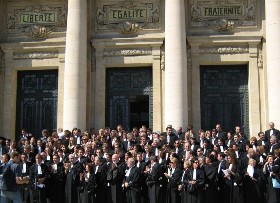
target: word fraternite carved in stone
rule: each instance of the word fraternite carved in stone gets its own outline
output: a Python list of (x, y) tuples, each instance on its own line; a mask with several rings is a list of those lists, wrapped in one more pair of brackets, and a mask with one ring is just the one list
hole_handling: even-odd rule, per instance
[(138, 1), (132, 0), (126, 0), (124, 1), (116, 1), (118, 2), (113, 4), (107, 3), (103, 4), (99, 3), (97, 6), (96, 17), (96, 25), (97, 31), (115, 31), (119, 32), (123, 34), (133, 34), (141, 30), (157, 30), (161, 29), (160, 20), (160, 13), (158, 0), (150, 0), (154, 2), (148, 3), (142, 3)]
[(66, 26), (67, 12), (64, 4), (60, 5), (54, 4), (47, 5), (29, 5), (24, 7), (22, 6), (9, 6), (7, 13), (7, 28), (9, 34), (17, 34), (24, 33), (30, 37), (41, 37), (39, 38), (45, 37), (52, 32), (62, 32), (66, 31)]
[(245, 28), (257, 28), (257, 19), (258, 13), (257, 4), (257, 0), (190, 0), (189, 6), (190, 20), (191, 27), (195, 29), (212, 29), (219, 32), (226, 31), (230, 31), (236, 28), (240, 29)]

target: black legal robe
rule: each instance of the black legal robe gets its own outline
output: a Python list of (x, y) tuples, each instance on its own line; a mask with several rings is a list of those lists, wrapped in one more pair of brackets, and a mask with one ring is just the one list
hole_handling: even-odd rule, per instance
[(167, 203), (175, 203), (180, 202), (180, 193), (178, 189), (178, 187), (180, 183), (180, 179), (182, 175), (182, 170), (179, 168), (177, 166), (171, 176), (171, 177), (168, 178), (169, 181), (167, 185), (166, 202)]
[(128, 187), (126, 188), (125, 189), (127, 203), (140, 203), (140, 169), (135, 166), (133, 166), (130, 170), (130, 172), (128, 176), (125, 176), (125, 178), (124, 182), (126, 182), (128, 183)]
[(205, 183), (204, 172), (202, 170), (198, 169), (195, 171), (192, 169), (191, 168), (190, 172), (187, 177), (188, 183), (189, 184), (190, 184), (189, 181), (193, 181), (193, 173), (195, 172), (196, 174), (196, 184), (194, 184), (194, 191), (192, 192), (188, 192), (187, 198), (187, 202), (190, 203), (203, 203), (202, 200), (203, 193), (204, 181)]
[[(31, 192), (31, 203), (33, 203), (35, 199), (36, 201), (42, 203), (46, 203), (47, 201), (47, 190), (49, 187), (49, 170), (47, 166), (45, 164), (41, 163), (40, 165), (41, 169), (41, 174), (38, 169), (38, 164), (36, 164), (36, 163), (31, 166), (29, 171), (30, 181), (34, 184), (30, 192)], [(41, 185), (38, 182), (39, 179), (44, 179), (44, 180)]]
[(180, 180), (180, 184), (182, 185), (182, 188), (180, 192), (181, 194), (181, 203), (186, 203), (187, 201), (188, 192), (187, 191), (188, 179), (187, 179), (189, 172), (190, 174), (190, 169), (186, 169), (188, 170), (184, 170), (182, 174), (182, 176)]
[(218, 194), (216, 179), (217, 181), (217, 174), (218, 170), (216, 166), (212, 164), (209, 165), (205, 164), (204, 166), (205, 184), (205, 195), (204, 202), (207, 203), (216, 203), (217, 201), (217, 192)]
[(163, 177), (162, 170), (161, 166), (157, 163), (155, 163), (151, 168), (151, 170), (149, 174), (148, 175), (146, 182), (148, 187), (149, 201), (151, 203), (158, 203), (163, 201), (160, 201), (161, 190), (162, 186), (162, 181)]
[(78, 187), (80, 183), (80, 173), (83, 173), (84, 169), (83, 165), (80, 162), (76, 161), (73, 165), (72, 167), (66, 175), (65, 194), (65, 203), (77, 203), (78, 201)]
[(52, 164), (50, 167), (50, 184), (49, 188), (50, 200), (51, 203), (62, 202), (64, 202), (65, 194), (64, 195), (66, 177), (65, 170), (63, 163), (59, 162), (57, 165), (57, 170), (52, 169)]
[(107, 174), (107, 203), (123, 203), (125, 198), (122, 186), (123, 181), (125, 173), (126, 166), (124, 162), (120, 161), (119, 161), (116, 167), (113, 163), (111, 163), (109, 164)]
[(252, 177), (247, 174), (245, 175), (243, 183), (244, 183), (244, 202), (247, 203), (261, 203), (265, 202), (263, 195), (264, 191), (262, 191), (262, 186), (264, 183), (264, 175), (262, 170), (256, 167), (254, 170), (253, 177)]

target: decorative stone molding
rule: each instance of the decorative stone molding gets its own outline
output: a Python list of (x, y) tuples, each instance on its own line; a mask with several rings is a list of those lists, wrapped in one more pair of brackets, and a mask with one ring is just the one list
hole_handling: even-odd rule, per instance
[(44, 59), (57, 58), (58, 56), (58, 52), (55, 51), (51, 52), (45, 52), (41, 51), (43, 52), (27, 52), (29, 53), (17, 52), (13, 53), (13, 59), (17, 60), (26, 59)]
[(223, 18), (221, 19), (211, 21), (207, 21), (206, 24), (208, 27), (212, 29), (220, 32), (223, 31), (228, 31), (232, 30), (236, 27), (241, 24), (241, 21), (237, 21), (229, 20)]
[(96, 70), (96, 52), (95, 48), (92, 47), (91, 50), (91, 72), (95, 72)]
[(229, 54), (227, 55), (240, 54), (249, 53), (249, 47), (241, 46), (240, 47), (234, 46), (225, 46), (223, 47), (200, 47), (200, 54)]
[(191, 47), (187, 45), (187, 69), (190, 70), (192, 69), (192, 64), (191, 51)]
[(258, 64), (258, 68), (261, 69), (263, 68), (263, 61), (262, 48), (262, 44), (260, 44), (257, 46), (258, 52), (257, 60)]
[(97, 3), (96, 20), (96, 31), (115, 31), (119, 32), (123, 34), (132, 34), (136, 33), (140, 30), (161, 30), (160, 17), (160, 6), (158, 0), (151, 0), (154, 2), (148, 3), (142, 3), (138, 1), (128, 0), (120, 1), (112, 4), (106, 3), (107, 4)]
[(58, 32), (62, 32), (66, 31), (66, 27), (67, 13), (65, 4), (50, 4), (46, 5), (29, 5), (24, 7), (22, 6), (9, 6), (7, 13), (7, 29), (9, 34), (17, 34), (24, 33), (30, 37), (45, 37), (48, 35), (45, 33)]
[(3, 52), (0, 48), (0, 74), (3, 73), (4, 73), (5, 69), (5, 55), (4, 50)]
[(35, 25), (31, 26), (27, 28), (26, 28), (25, 32), (28, 37), (33, 38), (45, 38), (56, 28), (54, 27), (46, 27), (38, 25)]
[(124, 48), (122, 49), (105, 49), (104, 52), (104, 56), (108, 57), (109, 56), (131, 56), (148, 55), (152, 55), (152, 49), (150, 48), (137, 49), (133, 48)]
[(161, 54), (160, 63), (161, 70), (164, 70), (165, 68), (165, 45), (163, 44), (160, 49)]
[(257, 28), (257, 20), (258, 13), (257, 4), (257, 0), (196, 0), (190, 0), (189, 2), (190, 24), (192, 28), (197, 29), (212, 29), (219, 32), (227, 31), (231, 31), (235, 28)]

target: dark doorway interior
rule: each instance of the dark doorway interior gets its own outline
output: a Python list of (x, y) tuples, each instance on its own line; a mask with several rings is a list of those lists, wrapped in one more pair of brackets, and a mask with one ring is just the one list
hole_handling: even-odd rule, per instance
[(151, 103), (152, 99), (152, 74), (151, 67), (136, 67), (134, 68), (108, 68), (106, 74), (106, 126), (110, 126), (113, 130), (119, 124), (123, 125), (126, 130), (130, 131), (134, 127), (140, 128), (142, 124), (148, 127), (152, 127), (151, 117), (152, 117)]
[(232, 131), (236, 125), (240, 126), (243, 132), (248, 135), (249, 129), (249, 115), (248, 111), (249, 107), (248, 94), (248, 70), (247, 65), (234, 65), (218, 66), (212, 65), (214, 66), (201, 66), (200, 72), (201, 104), (201, 121), (202, 129), (206, 130), (214, 128), (217, 123), (220, 123), (223, 127), (224, 131)]
[(56, 129), (57, 117), (57, 101), (58, 79), (58, 70), (45, 70), (41, 71), (18, 71), (17, 88), (17, 100), (16, 123), (16, 138), (18, 139), (20, 135), (22, 128), (28, 129), (26, 130), (37, 138), (41, 136), (42, 129), (47, 129), (51, 133)]
[(130, 99), (130, 126), (138, 127), (142, 125), (150, 126), (149, 125), (149, 96), (147, 95), (139, 95), (135, 96), (131, 96)]

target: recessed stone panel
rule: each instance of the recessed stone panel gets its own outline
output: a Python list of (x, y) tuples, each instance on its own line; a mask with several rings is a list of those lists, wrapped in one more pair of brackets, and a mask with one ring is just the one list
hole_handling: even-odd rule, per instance
[(230, 31), (236, 28), (257, 28), (258, 14), (257, 0), (190, 0), (189, 3), (190, 24), (191, 28), (196, 29), (212, 29), (219, 32), (224, 31)]
[(159, 0), (139, 1), (126, 0), (124, 1), (107, 1), (97, 2), (96, 9), (96, 32), (112, 31), (116, 31), (123, 34), (131, 34), (136, 33), (141, 30), (161, 30), (160, 18), (161, 14)]

